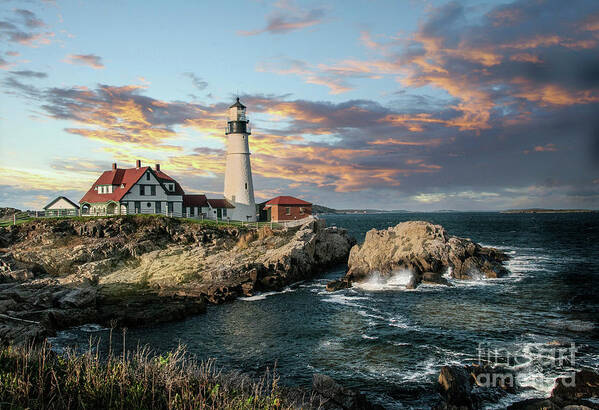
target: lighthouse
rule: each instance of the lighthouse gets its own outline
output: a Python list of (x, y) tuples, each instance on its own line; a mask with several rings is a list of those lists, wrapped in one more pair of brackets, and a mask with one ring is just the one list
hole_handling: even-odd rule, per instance
[(230, 210), (229, 217), (234, 220), (245, 221), (256, 221), (256, 210), (250, 159), (249, 142), (249, 136), (251, 132), (249, 120), (246, 116), (246, 107), (237, 98), (236, 102), (229, 107), (227, 122), (225, 133), (227, 137), (227, 147), (224, 192), (224, 196), (235, 208)]

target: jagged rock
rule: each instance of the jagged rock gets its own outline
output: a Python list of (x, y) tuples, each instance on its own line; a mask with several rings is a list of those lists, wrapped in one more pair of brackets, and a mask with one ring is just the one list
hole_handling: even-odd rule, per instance
[(352, 285), (351, 281), (347, 278), (341, 278), (343, 279), (334, 280), (327, 283), (326, 288), (327, 291), (335, 291), (343, 289), (350, 288)]
[(470, 409), (473, 406), (471, 397), (472, 387), (470, 377), (465, 368), (460, 366), (443, 366), (440, 373), (438, 380), (439, 389), (447, 404), (455, 406), (463, 406)]
[(356, 410), (361, 409), (382, 409), (382, 407), (369, 402), (364, 395), (357, 391), (346, 388), (327, 375), (321, 374), (313, 374), (312, 391), (317, 401), (320, 400), (319, 408), (328, 409)]
[(384, 230), (373, 229), (367, 232), (364, 243), (352, 247), (348, 262), (348, 270), (346, 277), (355, 282), (363, 281), (373, 272), (380, 272), (384, 277), (404, 269), (408, 269), (414, 274), (408, 288), (413, 288), (423, 281), (440, 284), (449, 284), (442, 276), (448, 268), (452, 268), (452, 277), (459, 279), (471, 279), (483, 275), (489, 278), (501, 277), (509, 273), (502, 264), (508, 257), (498, 250), (482, 247), (469, 240), (450, 236), (442, 226), (422, 221), (408, 221)]

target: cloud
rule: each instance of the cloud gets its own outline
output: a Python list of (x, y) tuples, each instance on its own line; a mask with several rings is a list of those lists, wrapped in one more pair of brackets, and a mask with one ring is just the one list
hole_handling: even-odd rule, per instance
[(32, 12), (28, 10), (22, 9), (18, 9), (14, 12), (22, 18), (25, 26), (29, 28), (35, 28), (44, 27), (45, 23), (40, 19)]
[(542, 146), (535, 146), (534, 149), (535, 152), (554, 152), (558, 151), (557, 146), (556, 148), (555, 144), (549, 143)]
[(19, 71), (11, 71), (10, 73), (17, 76), (21, 77), (32, 78), (39, 78), (39, 79), (43, 78), (47, 78), (47, 73), (35, 71), (27, 70), (21, 70)]
[(13, 10), (14, 16), (15, 17), (0, 21), (0, 38), (10, 42), (32, 47), (36, 47), (41, 44), (50, 44), (55, 33), (49, 32), (38, 32), (39, 29), (46, 27), (46, 24), (31, 11), (22, 9)]
[(81, 65), (88, 66), (95, 69), (103, 69), (104, 67), (102, 62), (102, 58), (96, 55), (92, 54), (68, 54), (63, 61), (70, 64)]
[(291, 1), (280, 1), (275, 4), (276, 9), (267, 18), (267, 23), (265, 27), (261, 29), (246, 31), (241, 30), (237, 32), (241, 36), (251, 36), (264, 33), (275, 34), (284, 34), (293, 31), (302, 29), (320, 24), (323, 21), (326, 14), (324, 9), (320, 8), (316, 8), (308, 10), (303, 10), (294, 5)]
[(194, 73), (190, 72), (183, 73), (183, 75), (191, 79), (193, 86), (200, 91), (202, 91), (207, 88), (208, 84), (208, 83), (197, 76)]

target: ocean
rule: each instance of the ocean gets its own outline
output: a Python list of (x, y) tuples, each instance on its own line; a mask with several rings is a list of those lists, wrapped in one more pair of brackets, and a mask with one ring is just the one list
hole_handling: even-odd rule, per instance
[[(327, 282), (344, 274), (346, 266), (335, 267), (310, 280), (292, 285), (279, 292), (272, 292), (241, 299), (229, 304), (209, 307), (207, 313), (178, 322), (127, 330), (127, 348), (134, 349), (138, 344), (150, 346), (158, 352), (174, 349), (181, 343), (200, 359), (214, 359), (220, 368), (240, 370), (254, 376), (262, 376), (267, 369), (276, 368), (283, 384), (310, 387), (313, 372), (325, 373), (347, 386), (362, 390), (373, 400), (389, 408), (427, 408), (436, 400), (435, 385), (441, 365), (477, 363), (480, 356), (509, 364), (518, 384), (523, 387), (518, 393), (488, 403), (487, 408), (501, 408), (518, 399), (549, 396), (555, 378), (584, 366), (599, 368), (599, 213), (557, 214), (504, 214), (493, 212), (449, 212), (445, 213), (392, 213), (368, 215), (322, 215), (328, 224), (346, 228), (361, 242), (369, 228), (383, 229), (406, 220), (423, 220), (444, 226), (450, 234), (468, 238), (483, 245), (499, 248), (510, 255), (508, 278), (465, 281), (451, 280), (453, 287), (425, 285), (413, 290), (404, 289), (409, 273), (405, 272), (385, 283), (373, 279), (362, 286), (331, 293), (324, 290)], [(107, 348), (108, 331), (97, 326), (84, 326), (59, 333), (54, 342), (60, 346), (72, 345), (87, 346), (90, 337), (100, 338), (100, 349)], [(557, 347), (567, 347), (570, 360), (560, 362), (552, 359)], [(119, 350), (119, 336), (113, 340)]]

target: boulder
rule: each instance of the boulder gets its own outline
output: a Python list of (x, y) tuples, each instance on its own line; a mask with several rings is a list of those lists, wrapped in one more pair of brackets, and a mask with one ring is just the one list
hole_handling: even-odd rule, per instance
[(97, 293), (95, 288), (77, 288), (69, 292), (65, 295), (60, 298), (58, 302), (61, 307), (76, 307), (80, 308), (86, 306), (94, 305), (96, 300)]
[(312, 392), (317, 402), (318, 408), (329, 409), (355, 410), (362, 409), (382, 409), (382, 407), (369, 402), (363, 394), (357, 391), (346, 388), (327, 375), (321, 374), (313, 374)]
[(442, 275), (451, 268), (451, 276), (457, 279), (470, 279), (482, 277), (495, 278), (507, 275), (508, 271), (501, 263), (508, 258), (505, 254), (493, 248), (484, 248), (470, 240), (449, 235), (442, 226), (422, 221), (408, 221), (384, 230), (373, 229), (367, 232), (363, 244), (353, 246), (349, 255), (347, 277), (350, 281), (359, 282), (367, 279), (373, 271), (379, 272), (384, 276), (389, 276), (401, 269), (407, 269), (413, 272), (413, 279), (407, 288), (413, 288), (424, 282), (448, 285), (448, 281)]
[(572, 377), (558, 378), (552, 391), (551, 397), (538, 399), (528, 399), (511, 404), (508, 408), (510, 410), (550, 410), (557, 409), (580, 410), (595, 409), (599, 408), (597, 398), (599, 398), (599, 373), (591, 369), (583, 369), (576, 372)]
[(561, 405), (573, 404), (582, 399), (599, 398), (599, 373), (590, 369), (582, 369), (574, 374), (574, 380), (570, 377), (557, 379), (555, 387), (552, 391), (551, 398), (557, 403)]
[(349, 288), (352, 286), (351, 282), (352, 281), (347, 278), (341, 278), (343, 279), (334, 280), (328, 283), (327, 282), (326, 289), (328, 291), (337, 291), (343, 289)]
[(472, 387), (470, 376), (466, 369), (460, 366), (443, 366), (438, 379), (438, 383), (439, 389), (447, 404), (455, 406), (464, 406), (468, 409), (473, 407), (471, 395)]

